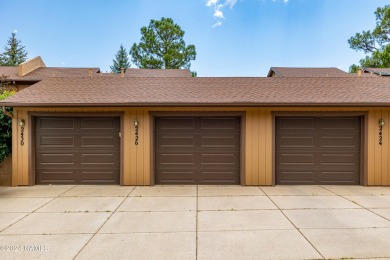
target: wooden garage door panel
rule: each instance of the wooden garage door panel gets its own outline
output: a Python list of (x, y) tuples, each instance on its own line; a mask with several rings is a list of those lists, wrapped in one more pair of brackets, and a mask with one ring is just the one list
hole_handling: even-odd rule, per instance
[(36, 172), (36, 176), (40, 176), (39, 181), (40, 184), (74, 184), (75, 182), (76, 176), (77, 178), (76, 170), (72, 169), (47, 169), (43, 170), (41, 169), (37, 169)]
[(82, 132), (85, 131), (91, 132), (89, 131), (93, 130), (108, 132), (116, 132), (119, 128), (119, 122), (120, 121), (115, 118), (81, 118), (80, 121), (80, 129)]
[(156, 183), (163, 184), (239, 184), (240, 170), (240, 118), (232, 117), (163, 117), (156, 119), (155, 123), (156, 127), (155, 134), (155, 165)]
[(175, 180), (174, 184), (194, 184), (194, 180), (195, 180), (197, 175), (197, 171), (195, 170), (191, 170), (186, 168), (184, 169), (168, 169), (160, 170), (158, 174), (156, 176), (156, 183), (163, 184), (172, 184), (172, 180)]
[(74, 183), (83, 184), (117, 184), (117, 177), (116, 177), (119, 173), (118, 171), (106, 170), (99, 169), (84, 171), (86, 170), (74, 169), (65, 170), (63, 169), (52, 169), (48, 170), (39, 170), (36, 172), (40, 177), (40, 184), (76, 184)]
[(289, 166), (297, 164), (300, 165), (304, 164), (307, 165), (314, 165), (315, 161), (315, 155), (312, 153), (304, 153), (301, 152), (297, 153), (279, 153), (279, 162), (282, 167), (285, 164)]
[(80, 147), (85, 148), (114, 148), (114, 149), (119, 146), (119, 135), (115, 134), (106, 135), (98, 134), (94, 134), (84, 135), (84, 134), (80, 136)]
[(159, 139), (155, 141), (155, 147), (158, 148), (195, 148), (195, 144), (196, 140), (194, 135), (184, 134), (161, 134)]
[(56, 135), (52, 136), (48, 135), (42, 136), (38, 139), (36, 145), (42, 148), (51, 148), (70, 147), (75, 147), (75, 140), (74, 136), (69, 134), (69, 135), (63, 134), (65, 135)]
[(206, 135), (201, 135), (200, 139), (200, 147), (203, 148), (222, 148), (239, 149), (240, 143), (240, 141), (239, 134), (213, 134), (215, 135), (208, 134), (204, 134)]
[(119, 182), (118, 175), (119, 177), (119, 171), (118, 169), (114, 170), (96, 169), (92, 169), (88, 170), (80, 170), (78, 176), (80, 176), (78, 182), (81, 184), (118, 184)]
[(74, 118), (52, 118), (48, 117), (50, 118), (37, 118), (36, 123), (37, 129), (40, 129), (40, 132), (51, 132), (54, 130), (58, 131), (61, 130), (65, 130), (67, 131), (72, 130), (76, 128)]
[(289, 134), (288, 134), (281, 136), (276, 142), (276, 147), (281, 148), (287, 148), (291, 147), (295, 150), (296, 147), (307, 148), (314, 148), (315, 146), (315, 137), (316, 136), (308, 134), (308, 135), (303, 134), (305, 135), (299, 134), (301, 135), (294, 134), (296, 135)]
[(360, 117), (276, 117), (275, 153), (276, 165), (276, 184), (359, 184), (360, 180), (360, 161), (361, 139), (360, 126), (361, 122)]
[(313, 171), (305, 171), (295, 170), (297, 171), (291, 170), (285, 170), (287, 171), (282, 171), (280, 172), (280, 176), (279, 178), (283, 180), (283, 184), (295, 184), (298, 182), (301, 184), (315, 184), (315, 172)]
[(173, 131), (177, 132), (178, 131), (183, 132), (183, 130), (191, 130), (191, 131), (195, 129), (195, 119), (193, 118), (185, 118), (181, 117), (181, 118), (172, 117), (169, 117), (165, 118), (160, 118), (156, 121), (155, 126), (155, 130), (158, 131), (164, 130), (167, 134), (169, 131)]
[(321, 123), (321, 129), (329, 131), (330, 130), (338, 131), (341, 130), (345, 130), (353, 132), (359, 132), (359, 120), (355, 120), (357, 119), (353, 117), (350, 118), (346, 117), (340, 118), (330, 117), (328, 118), (321, 118), (320, 125)]
[(172, 151), (168, 153), (162, 152), (157, 152), (156, 155), (156, 167), (159, 168), (169, 168), (180, 167), (180, 168), (184, 166), (187, 168), (188, 167), (196, 167), (196, 158), (195, 153), (192, 153), (180, 151)]
[(360, 135), (355, 133), (353, 133), (347, 134), (349, 133), (336, 134), (332, 133), (325, 136), (320, 136), (320, 147), (323, 148), (350, 148), (359, 149), (360, 147)]
[[(36, 119), (35, 137), (36, 143), (35, 157), (36, 159), (36, 183), (72, 183), (76, 184), (87, 183), (108, 184), (119, 183), (120, 162), (119, 118), (88, 118), (78, 117), (72, 118), (58, 117), (56, 118), (44, 117)], [(57, 127), (65, 131), (58, 131)]]
[(201, 118), (200, 121), (200, 128), (201, 130), (209, 132), (218, 131), (219, 133), (225, 131), (229, 133), (239, 133), (240, 131), (240, 124), (237, 118), (225, 118), (215, 117), (212, 117), (208, 118)]
[(285, 117), (287, 118), (280, 118), (279, 121), (278, 130), (281, 132), (290, 132), (288, 133), (294, 132), (291, 130), (297, 130), (300, 132), (307, 130), (312, 131), (315, 127), (315, 122), (314, 118), (291, 118)]
[(334, 183), (334, 179), (337, 178), (339, 184), (344, 184), (349, 185), (351, 181), (355, 176), (355, 171), (340, 171), (334, 170), (336, 171), (325, 171), (321, 172), (321, 183), (326, 184), (332, 184)]
[(354, 165), (359, 168), (359, 164), (356, 162), (359, 162), (359, 158), (357, 158), (361, 155), (358, 153), (346, 153), (348, 152), (343, 153), (339, 151), (340, 152), (328, 153), (322, 153), (321, 156), (321, 160), (320, 158), (321, 165), (331, 166), (331, 165), (336, 166), (349, 165), (347, 166)]
[(209, 170), (200, 172), (200, 183), (215, 184), (227, 184), (225, 185), (235, 184), (239, 183), (239, 177), (236, 172), (236, 171), (228, 169), (224, 171), (220, 170), (221, 169), (213, 171), (209, 169)]
[(36, 154), (37, 160), (39, 162), (39, 166), (42, 167), (50, 167), (50, 166), (54, 167), (58, 167), (58, 165), (62, 165), (63, 166), (67, 165), (70, 167), (74, 167), (74, 166), (76, 162), (76, 157), (74, 153), (70, 153), (59, 152), (55, 153), (40, 153)]

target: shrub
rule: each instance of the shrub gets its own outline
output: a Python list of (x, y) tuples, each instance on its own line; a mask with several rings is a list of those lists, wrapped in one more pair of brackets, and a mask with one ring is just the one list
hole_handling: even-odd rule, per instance
[[(7, 156), (11, 154), (12, 150), (12, 119), (8, 116), (3, 113), (2, 108), (0, 111), (0, 162), (2, 162)], [(15, 93), (14, 91), (10, 91), (4, 90), (0, 95), (0, 100), (2, 100), (14, 94)], [(7, 111), (12, 112), (12, 108), (7, 108), (6, 107)]]

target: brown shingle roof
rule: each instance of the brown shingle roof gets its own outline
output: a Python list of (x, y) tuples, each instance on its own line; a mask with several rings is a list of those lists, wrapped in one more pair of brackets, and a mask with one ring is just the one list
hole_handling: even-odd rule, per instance
[(305, 68), (283, 67), (271, 67), (267, 76), (270, 77), (274, 75), (276, 77), (351, 77), (354, 76), (341, 70), (337, 68)]
[(374, 76), (378, 76), (382, 75), (383, 76), (390, 76), (390, 68), (365, 68), (362, 70), (366, 73), (371, 73), (372, 71), (373, 75)]
[(138, 77), (192, 77), (192, 75), (190, 71), (186, 69), (142, 69), (130, 68), (126, 70), (125, 76)]
[(390, 88), (389, 81), (383, 77), (371, 78), (266, 78), (120, 78), (96, 77), (94, 78), (48, 78), (0, 102), (0, 105), (13, 106), (166, 106), (172, 105), (183, 106), (278, 106), (284, 105), (321, 106), (341, 106), (390, 105)]
[[(0, 66), (0, 76), (4, 75), (8, 76), (8, 80), (15, 81), (39, 81), (45, 78), (52, 77), (89, 77), (89, 68), (76, 68), (54, 67), (41, 67), (29, 73), (24, 76), (19, 76), (18, 71), (18, 67), (14, 67)], [(101, 70), (98, 68), (92, 68), (92, 73), (95, 74)]]
[[(23, 76), (18, 76), (18, 67), (0, 66), (0, 76), (4, 75), (8, 76), (8, 80), (15, 81), (39, 81), (45, 78), (52, 77), (89, 77), (89, 68), (76, 68), (54, 67), (43, 67), (39, 68)], [(125, 77), (193, 77), (190, 71), (186, 69), (140, 69), (130, 68), (126, 70)], [(101, 70), (98, 68), (92, 68), (93, 77), (103, 76), (108, 77), (120, 77), (120, 73), (116, 74), (112, 73), (97, 73)]]
[(16, 78), (14, 77), (19, 77), (18, 74), (18, 67), (4, 66), (0, 66), (0, 76), (5, 76), (9, 78), (7, 79), (13, 80)]

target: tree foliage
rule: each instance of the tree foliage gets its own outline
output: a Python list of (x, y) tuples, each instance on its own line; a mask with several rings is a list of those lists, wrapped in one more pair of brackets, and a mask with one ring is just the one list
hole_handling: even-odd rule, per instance
[(115, 59), (113, 59), (113, 64), (114, 65), (110, 66), (111, 72), (115, 73), (119, 73), (121, 72), (121, 68), (123, 68), (126, 73), (126, 68), (130, 68), (130, 62), (128, 58), (128, 54), (126, 48), (125, 49), (121, 43), (120, 47), (115, 56)]
[[(0, 162), (2, 162), (7, 156), (11, 154), (12, 150), (12, 119), (6, 115), (4, 114), (2, 110), (0, 110)], [(14, 94), (16, 92), (12, 91), (8, 91), (6, 90), (0, 93), (0, 100), (2, 100)], [(7, 111), (11, 112), (12, 110), (11, 108), (7, 108), (6, 107)]]
[(25, 46), (22, 46), (20, 40), (16, 39), (16, 33), (12, 33), (10, 38), (8, 39), (7, 44), (4, 48), (4, 52), (0, 54), (0, 65), (3, 66), (17, 66), (27, 60), (27, 51), (25, 50)]
[(140, 68), (157, 69), (177, 69), (184, 68), (189, 69), (191, 65), (191, 60), (195, 60), (196, 56), (195, 45), (186, 45), (186, 44), (183, 38), (185, 33), (179, 25), (175, 24), (171, 18), (163, 18), (160, 20), (151, 20), (148, 27), (145, 26), (141, 28), (141, 39), (138, 44), (134, 43), (130, 51), (130, 55), (132, 56), (132, 62)]
[[(372, 67), (381, 68), (390, 67), (390, 49), (389, 45), (390, 41), (390, 5), (387, 5), (383, 7), (378, 7), (375, 12), (376, 20), (376, 27), (371, 31), (362, 31), (362, 33), (357, 33), (352, 37), (348, 41), (351, 48), (357, 51), (363, 51), (364, 53), (369, 55), (359, 61), (361, 67)], [(359, 66), (354, 64), (350, 68), (350, 72), (356, 72)]]
[(0, 77), (0, 92), (5, 91), (3, 90), (8, 90), (8, 86), (10, 85), (9, 76), (2, 74)]

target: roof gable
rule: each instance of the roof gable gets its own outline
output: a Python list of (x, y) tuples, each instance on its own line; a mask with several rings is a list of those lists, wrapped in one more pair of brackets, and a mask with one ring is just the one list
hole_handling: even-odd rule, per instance
[(365, 73), (370, 73), (372, 77), (373, 76), (390, 76), (390, 68), (364, 68), (363, 71)]
[(337, 68), (308, 68), (286, 67), (271, 67), (268, 73), (267, 77), (349, 77), (354, 76), (341, 70)]

